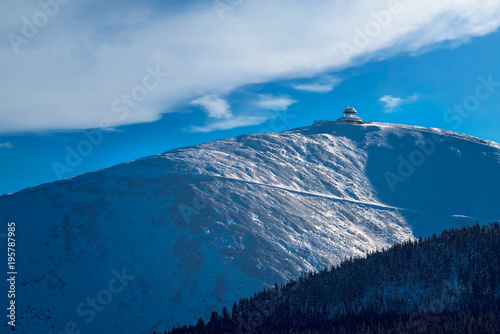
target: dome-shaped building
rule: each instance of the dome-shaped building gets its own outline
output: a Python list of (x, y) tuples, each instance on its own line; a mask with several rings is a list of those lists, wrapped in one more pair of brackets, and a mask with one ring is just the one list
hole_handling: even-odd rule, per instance
[(344, 116), (338, 119), (337, 120), (338, 123), (363, 123), (363, 120), (359, 117), (355, 115), (357, 112), (354, 108), (350, 107), (348, 107), (343, 110)]

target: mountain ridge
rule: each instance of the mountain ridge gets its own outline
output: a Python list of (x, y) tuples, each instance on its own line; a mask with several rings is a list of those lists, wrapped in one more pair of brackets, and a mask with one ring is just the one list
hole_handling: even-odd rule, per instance
[[(458, 138), (491, 147), (500, 148), (500, 144), (490, 140), (469, 135), (449, 130), (437, 128), (402, 124), (379, 122), (365, 122), (363, 125), (396, 127), (406, 129), (412, 129), (432, 133), (441, 134), (443, 133)], [(124, 164), (129, 164), (140, 160), (163, 155), (174, 151), (192, 148), (209, 143), (248, 136), (250, 134), (244, 134), (239, 136), (216, 140), (172, 149), (168, 151), (123, 162), (110, 166), (101, 168), (65, 178), (43, 183), (38, 185), (32, 186), (8, 193), (0, 194), (0, 197), (12, 195), (25, 190), (32, 189), (45, 185), (75, 178), (85, 174), (98, 172)], [(256, 134), (277, 133), (281, 133), (306, 129), (313, 127), (314, 125), (304, 126), (278, 132), (272, 132), (254, 133)], [(336, 124), (334, 126), (360, 126), (358, 125)], [(331, 124), (333, 125), (333, 120)]]
[[(384, 123), (355, 125), (328, 124), (304, 127), (276, 133), (250, 134), (172, 150), (0, 197), (0, 221), (16, 221), (20, 240), (31, 243), (18, 250), (25, 270), (18, 275), (24, 290), (18, 299), (26, 330), (33, 330), (40, 318), (47, 319), (49, 307), (53, 319), (44, 323), (40, 332), (61, 331), (68, 322), (75, 322), (83, 331), (114, 330), (117, 323), (121, 332), (147, 332), (194, 320), (235, 299), (309, 270), (316, 270), (338, 263), (346, 256), (357, 256), (424, 234), (430, 234), (451, 225), (472, 220), (461, 216), (495, 220), (500, 214), (495, 206), (499, 182), (495, 177), (500, 171), (500, 146), (470, 136)], [(106, 306), (88, 323), (78, 310), (91, 312), (86, 298), (95, 297), (112, 277), (112, 270), (123, 270), (136, 278)], [(401, 157), (420, 149), (419, 143), (433, 140), (433, 136), (447, 139), (437, 143), (434, 152), (392, 191), (383, 175), (388, 171), (397, 172)]]

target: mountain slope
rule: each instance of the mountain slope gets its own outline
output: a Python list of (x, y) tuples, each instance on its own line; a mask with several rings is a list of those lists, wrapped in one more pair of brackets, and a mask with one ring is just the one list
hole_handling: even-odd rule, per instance
[[(491, 220), (500, 217), (499, 196), (500, 148), (498, 144), (442, 130), (375, 123), (343, 126), (332, 124), (306, 127), (278, 133), (248, 135), (175, 150), (0, 197), (0, 221), (16, 221), (17, 227), (19, 274), (18, 309), (24, 318), (18, 326), (42, 332), (64, 332), (65, 325), (78, 326), (84, 333), (99, 330), (127, 332), (145, 332), (195, 320), (239, 297), (306, 271), (338, 263), (346, 256), (354, 256), (406, 240), (414, 235), (436, 232), (467, 217)], [(402, 160), (416, 161), (419, 150), (425, 152), (423, 161), (410, 172), (400, 168)]]

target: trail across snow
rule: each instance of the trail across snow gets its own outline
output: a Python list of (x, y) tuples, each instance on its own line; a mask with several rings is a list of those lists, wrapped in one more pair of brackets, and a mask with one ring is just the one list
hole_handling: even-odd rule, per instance
[(359, 204), (381, 209), (404, 210), (408, 210), (406, 209), (382, 204), (374, 202), (370, 202), (343, 198), (325, 194), (303, 191), (296, 190), (283, 187), (265, 184), (253, 181), (244, 180), (226, 177), (218, 176), (197, 174), (184, 172), (167, 172), (168, 174), (189, 175), (194, 177), (207, 178), (216, 178), (234, 182), (238, 182), (264, 187), (286, 191), (292, 193), (308, 196), (318, 197), (332, 200), (337, 201)]

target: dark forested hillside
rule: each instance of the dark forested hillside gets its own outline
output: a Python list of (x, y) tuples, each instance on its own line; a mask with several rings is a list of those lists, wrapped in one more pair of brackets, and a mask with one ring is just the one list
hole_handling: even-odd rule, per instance
[(276, 285), (249, 298), (244, 298), (234, 303), (232, 310), (222, 309), (219, 315), (215, 310), (205, 324), (201, 318), (195, 326), (179, 326), (168, 333), (324, 333), (448, 333), (473, 331), (477, 333), (500, 333), (499, 321), (500, 307), (500, 230), (498, 222), (483, 226), (478, 225), (443, 231), (440, 236), (434, 235), (429, 238), (408, 241), (368, 255), (364, 258), (345, 259), (339, 266), (327, 268), (319, 272), (311, 272), (280, 286)]

